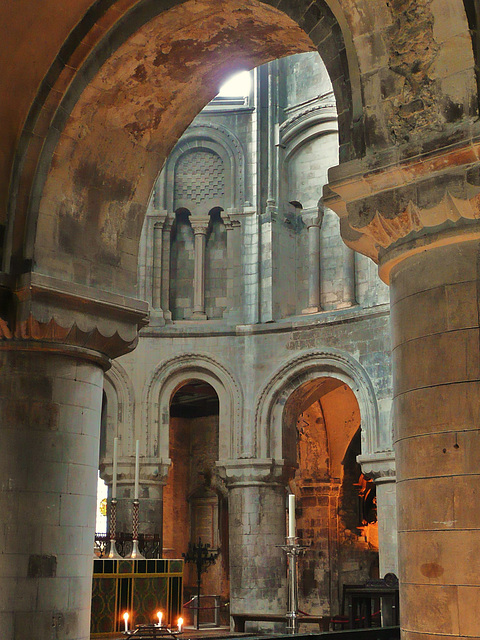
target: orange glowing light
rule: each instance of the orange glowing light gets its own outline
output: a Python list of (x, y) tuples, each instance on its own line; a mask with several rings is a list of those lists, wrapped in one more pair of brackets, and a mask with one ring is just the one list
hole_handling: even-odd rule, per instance
[(156, 615), (157, 615), (158, 619), (158, 624), (160, 627), (162, 623), (162, 619), (163, 615), (161, 611), (158, 611)]
[(183, 618), (180, 617), (178, 620), (178, 631), (180, 632), (182, 631), (182, 627), (184, 622)]

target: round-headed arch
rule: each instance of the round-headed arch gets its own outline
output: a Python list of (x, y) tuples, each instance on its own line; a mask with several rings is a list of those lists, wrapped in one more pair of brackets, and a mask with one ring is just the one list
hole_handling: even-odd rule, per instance
[(362, 365), (349, 354), (333, 348), (322, 350), (308, 350), (288, 361), (277, 370), (264, 387), (257, 400), (255, 416), (256, 442), (256, 455), (263, 458), (290, 459), (292, 453), (285, 450), (285, 407), (291, 395), (297, 391), (304, 384), (320, 378), (333, 378), (346, 384), (354, 394), (359, 405), (362, 429), (362, 453), (374, 453), (378, 435), (379, 423), (377, 402), (372, 382)]
[(219, 400), (219, 460), (236, 458), (236, 453), (240, 445), (241, 431), (242, 393), (240, 386), (228, 369), (210, 355), (187, 353), (167, 360), (159, 364), (153, 373), (145, 389), (144, 400), (144, 422), (147, 434), (147, 455), (166, 460), (169, 456), (169, 439), (170, 403), (176, 391), (186, 382), (193, 379), (208, 383), (215, 391)]
[[(11, 192), (10, 225), (7, 254), (18, 263), (33, 260), (36, 269), (48, 275), (89, 285), (98, 283), (133, 297), (138, 243), (144, 215), (154, 181), (171, 149), (198, 112), (214, 97), (223, 79), (238, 68), (251, 68), (282, 56), (312, 50), (320, 44), (335, 90), (341, 116), (339, 120), (344, 147), (355, 156), (351, 119), (342, 115), (361, 110), (361, 90), (353, 91), (350, 75), (353, 47), (345, 54), (344, 36), (334, 15), (324, 0), (316, 0), (316, 10), (300, 12), (296, 2), (288, 3), (280, 11), (269, 3), (251, 0), (240, 3), (233, 0), (194, 0), (160, 3), (156, 0), (142, 0), (118, 20), (79, 67), (72, 67), (69, 85), (54, 95), (63, 96), (44, 135), (44, 144), (38, 145), (39, 134), (32, 136), (26, 131), (18, 151), (17, 167), (29, 173), (16, 172)], [(50, 97), (50, 89), (60, 77), (50, 78), (28, 120), (30, 129), (39, 131), (35, 121), (46, 114), (37, 106)], [(36, 144), (37, 161), (31, 157)]]

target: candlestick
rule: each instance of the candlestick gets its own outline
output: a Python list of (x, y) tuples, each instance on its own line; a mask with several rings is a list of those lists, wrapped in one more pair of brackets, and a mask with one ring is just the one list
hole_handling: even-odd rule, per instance
[(162, 617), (163, 615), (161, 611), (159, 611), (157, 612), (158, 622), (158, 626), (161, 627), (162, 623)]
[(129, 629), (128, 626), (129, 613), (127, 612), (125, 612), (123, 616), (124, 621), (125, 625), (125, 632), (128, 632)]
[(180, 617), (178, 620), (178, 630), (181, 634), (182, 631), (183, 621), (184, 623), (183, 618)]
[(295, 523), (295, 494), (289, 494), (288, 499), (289, 497), (288, 504), (288, 538), (295, 538), (295, 528), (296, 530)]
[(139, 495), (139, 440), (136, 440), (135, 464), (135, 478), (134, 495), (134, 499), (138, 501)]
[(112, 499), (117, 499), (117, 476), (118, 454), (118, 438), (116, 437), (114, 438), (113, 459), (113, 470), (112, 493)]

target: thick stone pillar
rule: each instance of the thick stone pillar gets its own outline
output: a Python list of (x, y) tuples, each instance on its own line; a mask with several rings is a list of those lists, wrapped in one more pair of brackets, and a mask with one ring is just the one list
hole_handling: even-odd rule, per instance
[[(286, 494), (283, 467), (270, 460), (233, 461), (223, 466), (229, 493), (230, 607), (232, 613), (284, 613), (287, 605), (286, 572), (285, 553), (277, 546), (285, 544), (286, 528)], [(264, 628), (269, 626), (262, 623), (252, 623), (252, 629)]]
[(391, 275), (393, 358), (396, 375), (394, 397), (398, 482), (397, 486), (399, 551), (404, 638), (457, 637), (480, 637), (478, 611), (480, 600), (480, 512), (477, 505), (480, 492), (480, 440), (478, 427), (480, 418), (480, 365), (478, 309), (478, 264), (480, 253), (479, 240), (435, 247), (412, 256), (393, 267)]
[(205, 312), (205, 260), (206, 238), (208, 227), (208, 220), (192, 220), (191, 223), (194, 234), (194, 276), (193, 280), (194, 292), (194, 300), (192, 318), (202, 320), (207, 319)]
[(320, 302), (320, 235), (324, 212), (323, 206), (313, 213), (309, 212), (302, 213), (302, 217), (308, 231), (308, 263), (309, 267), (308, 274), (308, 306), (302, 310), (303, 314), (315, 313), (322, 310)]
[[(0, 319), (0, 508), (2, 513), (0, 531), (0, 626), (4, 640), (50, 640), (54, 637), (66, 640), (88, 640), (90, 636), (90, 616), (99, 442), (104, 370), (110, 363), (108, 355), (119, 355), (131, 348), (136, 336), (137, 325), (127, 328), (130, 322), (145, 315), (147, 305), (109, 294), (97, 291), (94, 303), (93, 291), (38, 274), (24, 275), (11, 294), (16, 300), (15, 311), (10, 322)], [(106, 320), (113, 306), (117, 315), (115, 321)]]
[(60, 637), (88, 638), (99, 445), (99, 431), (103, 384), (103, 370), (100, 363), (81, 356), (81, 351), (67, 355), (61, 353), (7, 350), (0, 351), (0, 448), (2, 460), (0, 467), (0, 500), (2, 516), (2, 543), (0, 589), (0, 624), (3, 637), (19, 640), (34, 637), (39, 640), (50, 640), (55, 627)]
[(396, 455), (401, 623), (403, 640), (427, 640), (451, 638), (480, 638), (478, 609), (480, 601), (480, 512), (478, 508), (480, 439), (479, 434), (480, 406), (479, 283), (480, 229), (477, 216), (480, 209), (480, 141), (472, 138), (465, 146), (452, 146), (397, 165), (361, 174), (358, 164), (350, 176), (344, 167), (329, 187), (342, 198), (331, 205), (342, 217), (342, 235), (349, 245), (377, 260), (381, 277), (390, 284), (394, 391), (395, 451)]

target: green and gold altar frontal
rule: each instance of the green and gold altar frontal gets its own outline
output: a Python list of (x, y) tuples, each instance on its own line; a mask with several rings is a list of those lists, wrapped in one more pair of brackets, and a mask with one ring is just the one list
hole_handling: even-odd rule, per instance
[(92, 598), (91, 631), (92, 636), (113, 632), (119, 632), (124, 630), (123, 614), (128, 611), (130, 627), (134, 629), (135, 625), (157, 622), (157, 612), (162, 610), (165, 624), (174, 625), (181, 611), (183, 594), (183, 559), (146, 559), (141, 560), (125, 559), (95, 559), (94, 564)]

